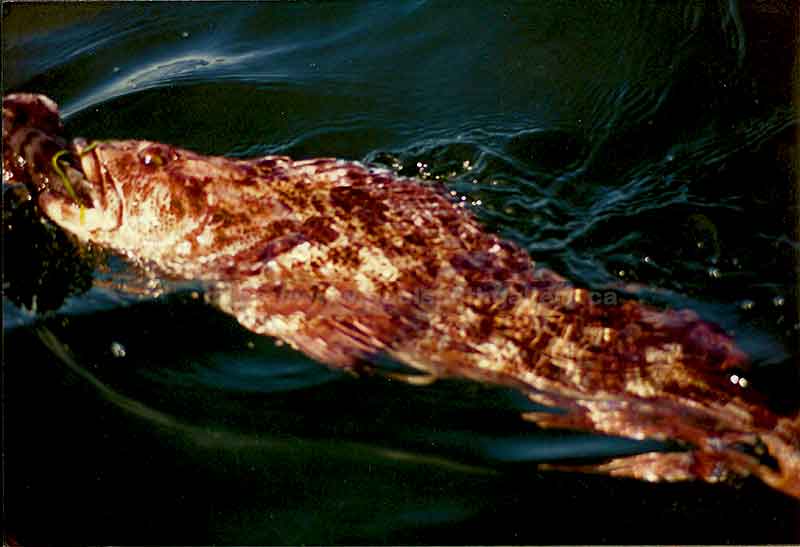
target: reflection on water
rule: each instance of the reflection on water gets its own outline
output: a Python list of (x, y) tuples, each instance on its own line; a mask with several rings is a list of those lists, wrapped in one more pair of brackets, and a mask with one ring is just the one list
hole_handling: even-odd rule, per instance
[[(448, 5), (420, 0), (400, 3), (258, 4), (4, 4), (3, 66), (6, 89), (45, 92), (62, 104), (69, 132), (93, 138), (143, 138), (169, 142), (207, 153), (247, 156), (271, 153), (360, 159), (444, 185), (491, 229), (526, 246), (536, 260), (584, 286), (620, 291), (662, 305), (691, 308), (738, 334), (757, 366), (749, 378), (786, 405), (797, 405), (798, 299), (797, 116), (791, 105), (790, 74), (796, 35), (780, 3), (678, 2), (650, 7), (637, 2), (592, 3), (548, 2)], [(8, 404), (9, 511), (32, 541), (54, 539), (33, 516), (46, 514), (63, 536), (80, 542), (317, 543), (489, 543), (797, 541), (791, 529), (773, 522), (792, 522), (798, 507), (750, 482), (737, 489), (696, 485), (652, 485), (537, 471), (532, 462), (582, 460), (655, 449), (662, 445), (538, 430), (517, 417), (531, 405), (516, 393), (455, 381), (414, 388), (379, 377), (354, 380), (243, 330), (190, 295), (201, 287), (148, 286), (148, 281), (114, 263), (94, 275), (97, 285), (45, 317), (23, 310), (32, 300), (3, 298)], [(48, 255), (59, 236), (31, 226), (29, 214), (5, 215), (6, 278), (38, 295), (40, 313), (80, 287), (81, 269)], [(118, 291), (120, 284), (145, 296)]]

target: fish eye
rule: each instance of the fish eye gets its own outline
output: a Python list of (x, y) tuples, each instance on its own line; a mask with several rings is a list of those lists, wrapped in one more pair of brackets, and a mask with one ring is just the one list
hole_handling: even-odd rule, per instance
[(170, 148), (162, 145), (152, 145), (154, 146), (149, 146), (139, 152), (139, 157), (143, 165), (150, 167), (160, 167), (166, 164), (170, 157)]
[(160, 156), (156, 154), (147, 152), (142, 156), (142, 160), (143, 164), (148, 166), (152, 165), (161, 166), (164, 164), (164, 160)]

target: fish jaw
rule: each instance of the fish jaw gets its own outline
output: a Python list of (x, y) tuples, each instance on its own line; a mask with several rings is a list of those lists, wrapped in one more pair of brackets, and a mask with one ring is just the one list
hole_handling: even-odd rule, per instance
[(69, 197), (56, 192), (47, 191), (41, 194), (38, 199), (39, 206), (43, 213), (56, 224), (82, 241), (87, 242), (97, 241), (99, 233), (114, 229), (114, 223), (102, 209), (95, 207), (86, 207), (76, 202)]
[(108, 228), (109, 224), (103, 201), (102, 185), (84, 175), (85, 168), (81, 161), (86, 147), (85, 142), (79, 139), (70, 144), (63, 136), (64, 130), (60, 117), (57, 104), (46, 96), (26, 93), (10, 94), (3, 98), (3, 184), (22, 184), (35, 197), (43, 212), (55, 222), (83, 240), (89, 240), (93, 231)]
[(78, 194), (79, 198), (75, 199), (66, 192), (64, 183), (50, 185), (39, 195), (38, 203), (43, 213), (58, 225), (81, 240), (87, 242), (105, 240), (101, 235), (120, 228), (122, 201), (120, 196), (109, 189), (93, 153), (87, 151), (88, 147), (83, 139), (77, 139), (73, 142), (72, 155), (79, 159), (80, 170), (66, 164), (62, 165), (63, 174)]

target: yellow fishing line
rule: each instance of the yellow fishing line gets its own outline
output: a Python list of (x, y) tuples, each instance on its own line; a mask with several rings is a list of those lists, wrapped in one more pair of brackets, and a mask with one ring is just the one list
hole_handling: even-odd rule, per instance
[(94, 140), (91, 144), (81, 151), (80, 156), (83, 156), (89, 153), (100, 144), (104, 141), (102, 141)]
[(53, 168), (62, 180), (65, 188), (70, 197), (77, 203), (79, 204), (79, 221), (82, 226), (85, 222), (85, 210), (83, 204), (75, 192), (68, 177), (59, 163), (59, 159), (64, 155), (69, 154), (69, 150), (61, 150), (54, 155), (51, 161)]

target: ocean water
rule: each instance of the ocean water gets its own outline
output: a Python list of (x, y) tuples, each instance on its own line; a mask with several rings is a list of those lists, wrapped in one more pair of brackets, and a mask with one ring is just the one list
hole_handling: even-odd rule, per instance
[[(691, 308), (735, 333), (754, 361), (753, 382), (783, 407), (798, 407), (800, 237), (798, 199), (798, 115), (792, 104), (798, 40), (796, 9), (789, 3), (688, 2), (445, 2), (419, 0), (402, 2), (3, 4), (3, 91), (43, 92), (60, 103), (68, 132), (90, 138), (148, 138), (214, 154), (249, 156), (278, 153), (299, 157), (334, 156), (374, 163), (446, 185), (489, 228), (527, 248), (534, 260), (585, 287), (616, 290), (659, 305)], [(253, 335), (203, 303), (192, 286), (171, 286), (158, 297), (136, 273), (114, 258), (97, 270), (63, 238), (4, 193), (4, 263), (5, 489), (8, 532), (21, 543), (348, 544), (724, 543), (800, 542), (799, 504), (751, 479), (731, 485), (655, 484), (536, 469), (538, 462), (573, 462), (663, 448), (660, 444), (538, 429), (518, 417), (533, 406), (513, 391), (451, 380), (417, 388), (378, 377), (357, 379), (334, 372), (271, 340)]]

